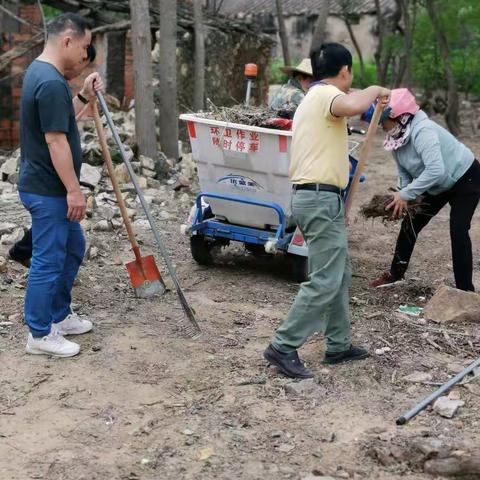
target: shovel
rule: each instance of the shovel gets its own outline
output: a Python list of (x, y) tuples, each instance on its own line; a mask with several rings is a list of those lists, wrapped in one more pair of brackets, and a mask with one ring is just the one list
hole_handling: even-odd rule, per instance
[(176, 290), (181, 305), (185, 313), (193, 328), (188, 332), (192, 338), (198, 338), (201, 334), (201, 329), (195, 317), (193, 309), (189, 305), (177, 276), (172, 262), (163, 242), (159, 231), (156, 226), (154, 219), (147, 204), (135, 173), (131, 164), (126, 154), (125, 150), (113, 121), (102, 93), (97, 91), (96, 95), (111, 131), (122, 157), (124, 163), (128, 171), (144, 211), (149, 222), (160, 253), (164, 260)]
[(140, 253), (140, 249), (133, 230), (126, 208), (125, 203), (116, 178), (113, 165), (107, 143), (105, 134), (98, 110), (96, 100), (92, 105), (94, 120), (98, 135), (103, 155), (121, 213), (133, 251), (135, 256), (135, 260), (126, 264), (131, 283), (137, 297), (140, 298), (149, 298), (158, 293), (162, 294), (166, 290), (160, 273), (155, 262), (153, 255), (142, 257)]

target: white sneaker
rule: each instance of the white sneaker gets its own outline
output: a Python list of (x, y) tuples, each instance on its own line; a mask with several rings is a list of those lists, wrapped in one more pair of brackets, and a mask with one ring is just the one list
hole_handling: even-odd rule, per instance
[(61, 335), (77, 335), (86, 333), (92, 330), (93, 326), (92, 322), (88, 320), (82, 318), (76, 313), (72, 312), (61, 322), (52, 324), (52, 331), (54, 331)]
[(71, 357), (77, 355), (80, 350), (80, 346), (76, 343), (67, 340), (56, 332), (52, 330), (49, 335), (39, 338), (34, 338), (31, 333), (29, 333), (26, 347), (26, 352), (30, 354), (34, 354), (38, 355), (42, 354), (63, 357)]

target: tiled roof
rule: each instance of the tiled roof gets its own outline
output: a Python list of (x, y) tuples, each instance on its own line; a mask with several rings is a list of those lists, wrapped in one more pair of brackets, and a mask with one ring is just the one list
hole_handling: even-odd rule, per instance
[[(276, 13), (276, 4), (275, 0), (224, 0), (220, 12), (221, 13), (228, 16), (235, 16), (241, 14), (247, 14)], [(285, 15), (317, 14), (320, 8), (320, 0), (282, 0), (283, 11)], [(351, 0), (357, 7), (357, 13), (361, 14), (374, 13), (376, 10), (374, 0)], [(395, 0), (379, 0), (383, 13), (391, 12), (395, 10)], [(341, 9), (340, 2), (336, 0), (331, 0), (330, 10), (331, 14), (341, 14)]]

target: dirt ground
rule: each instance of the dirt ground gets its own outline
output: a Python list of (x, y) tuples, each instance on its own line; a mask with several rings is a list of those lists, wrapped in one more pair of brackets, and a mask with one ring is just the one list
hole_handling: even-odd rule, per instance
[[(83, 350), (72, 360), (25, 355), (26, 330), (21, 317), (26, 271), (10, 262), (8, 272), (0, 275), (0, 320), (13, 320), (13, 324), (0, 327), (0, 480), (12, 480), (263, 479), (294, 480), (324, 475), (340, 478), (383, 480), (436, 478), (397, 451), (420, 438), (480, 442), (480, 383), (456, 388), (465, 404), (451, 421), (428, 410), (402, 428), (395, 425), (395, 419), (450, 377), (454, 372), (480, 355), (479, 325), (465, 324), (443, 327), (395, 312), (401, 304), (422, 306), (441, 283), (452, 284), (447, 206), (422, 233), (405, 283), (388, 289), (370, 290), (367, 281), (388, 267), (399, 224), (366, 221), (357, 216), (350, 228), (350, 248), (354, 269), (351, 301), (355, 342), (374, 350), (389, 346), (391, 350), (358, 363), (326, 368), (320, 363), (325, 350), (321, 334), (314, 336), (300, 352), (314, 373), (317, 386), (298, 396), (284, 390), (291, 381), (267, 367), (261, 355), (277, 325), (285, 316), (299, 287), (290, 281), (284, 258), (258, 259), (237, 246), (226, 249), (212, 268), (200, 267), (192, 261), (187, 238), (178, 232), (188, 210), (173, 198), (169, 204), (170, 220), (158, 220), (187, 296), (195, 310), (204, 334), (197, 340), (190, 340), (186, 323), (169, 278), (170, 292), (158, 299), (142, 300), (135, 299), (122, 263), (132, 259), (124, 234), (94, 233), (88, 235), (99, 249), (100, 256), (83, 264), (74, 293), (74, 308), (94, 321), (95, 331), (77, 338)], [(368, 181), (360, 187), (356, 207), (395, 184), (393, 161), (380, 147), (380, 135), (366, 171)], [(480, 223), (477, 215), (472, 225), (477, 287), (480, 287)], [(425, 384), (407, 382), (403, 377), (416, 371), (432, 373), (432, 381)], [(152, 236), (147, 231), (141, 234), (145, 252), (154, 252)], [(478, 155), (480, 145), (465, 139)]]

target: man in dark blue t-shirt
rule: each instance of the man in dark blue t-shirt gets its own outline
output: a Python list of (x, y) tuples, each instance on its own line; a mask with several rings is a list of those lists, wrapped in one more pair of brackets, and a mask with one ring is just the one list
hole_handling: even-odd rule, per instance
[[(32, 253), (32, 232), (30, 227), (25, 233), (22, 239), (15, 243), (8, 252), (8, 258), (23, 265), (27, 268), (30, 268)], [(64, 71), (64, 76), (67, 81), (72, 80), (81, 74), (86, 67), (96, 59), (96, 50), (93, 44), (90, 44), (87, 50), (87, 59), (76, 67), (76, 65), (69, 68)], [(86, 104), (84, 111), (83, 109), (79, 114), (76, 114), (76, 120), (82, 119), (87, 112), (88, 109)], [(87, 183), (80, 181), (80, 184), (93, 189), (93, 186)]]
[(33, 254), (25, 300), (25, 319), (30, 331), (25, 349), (32, 354), (46, 354), (67, 357), (76, 355), (80, 348), (78, 344), (65, 339), (63, 335), (84, 333), (92, 329), (91, 321), (82, 319), (71, 311), (71, 290), (85, 252), (85, 240), (79, 222), (84, 218), (86, 207), (85, 198), (80, 188), (79, 181), (82, 158), (80, 139), (75, 117), (89, 101), (95, 99), (95, 90), (103, 88), (102, 80), (96, 72), (88, 76), (80, 93), (73, 99), (65, 76), (67, 72), (78, 68), (88, 57), (87, 51), (91, 41), (91, 31), (89, 25), (80, 15), (62, 14), (49, 24), (47, 41), (43, 52), (28, 68), (24, 78), (21, 103), (21, 152), (20, 175), (18, 188), (21, 201), (31, 214), (32, 226)]

